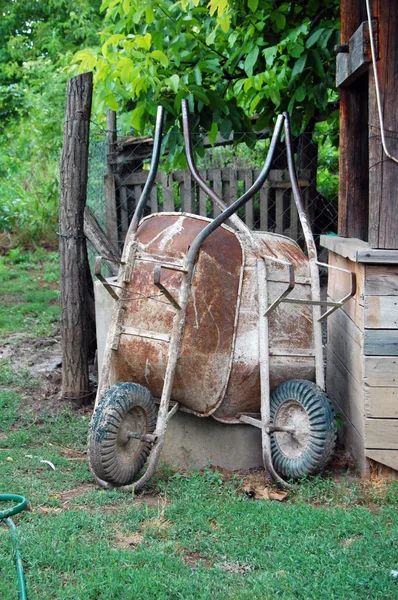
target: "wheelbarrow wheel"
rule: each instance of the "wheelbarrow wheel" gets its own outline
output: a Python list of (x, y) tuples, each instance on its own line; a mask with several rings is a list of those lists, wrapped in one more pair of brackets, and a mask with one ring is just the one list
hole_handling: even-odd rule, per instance
[(282, 477), (295, 479), (307, 474), (313, 474), (319, 472), (329, 461), (334, 451), (336, 439), (336, 431), (334, 410), (326, 394), (312, 382), (304, 380), (289, 380), (281, 384), (273, 391), (270, 401), (270, 415), (272, 425), (292, 427), (293, 432), (275, 432), (271, 434), (271, 452), (273, 464), (276, 470)]
[(90, 466), (97, 478), (117, 486), (130, 484), (141, 470), (147, 459), (151, 449), (151, 443), (130, 437), (130, 433), (143, 435), (153, 433), (155, 429), (157, 414), (155, 403), (149, 391), (145, 387), (132, 383), (118, 383), (106, 392), (94, 413), (90, 425), (88, 447)]

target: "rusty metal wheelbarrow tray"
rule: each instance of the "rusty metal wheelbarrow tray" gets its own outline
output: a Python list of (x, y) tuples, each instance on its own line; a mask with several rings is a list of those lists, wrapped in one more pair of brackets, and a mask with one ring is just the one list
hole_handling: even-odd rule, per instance
[[(270, 390), (287, 377), (281, 369), (282, 358), (289, 358), (288, 368), (295, 378), (314, 380), (322, 391), (324, 386), (322, 341), (320, 321), (350, 298), (350, 293), (339, 303), (327, 303), (331, 308), (322, 316), (316, 248), (303, 206), (293, 162), (291, 139), (287, 115), (278, 118), (265, 164), (258, 179), (244, 195), (228, 208), (202, 179), (194, 164), (189, 129), (187, 103), (183, 103), (183, 121), (186, 153), (190, 170), (200, 187), (224, 211), (213, 220), (186, 214), (165, 213), (140, 219), (155, 178), (159, 159), (163, 110), (158, 111), (153, 157), (149, 176), (128, 231), (122, 257), (116, 292), (109, 290), (117, 301), (110, 325), (97, 398), (97, 408), (93, 419), (91, 468), (100, 484), (108, 486), (98, 473), (106, 472), (101, 465), (95, 471), (99, 445), (103, 443), (104, 427), (99, 416), (112, 408), (108, 391), (124, 382), (138, 384), (140, 394), (147, 389), (160, 400), (156, 426), (148, 430), (148, 415), (142, 419), (145, 426), (141, 432), (129, 431), (131, 416), (117, 428), (111, 420), (109, 443), (101, 460), (111, 464), (118, 447), (124, 461), (130, 444), (141, 445), (141, 455), (149, 453), (148, 469), (136, 482), (121, 486), (122, 490), (139, 490), (153, 475), (162, 447), (168, 419), (180, 408), (201, 416), (212, 416), (224, 422), (252, 424), (262, 430), (264, 464), (274, 479), (284, 486), (287, 482), (273, 469), (270, 434), (293, 435), (294, 427), (287, 425), (283, 410), (281, 424), (270, 423)], [(262, 187), (271, 167), (272, 155), (284, 125), (287, 153), (293, 192), (307, 245), (307, 256), (289, 238), (250, 231), (234, 213)], [(280, 322), (286, 322), (286, 311), (291, 330)], [(235, 231), (224, 225), (228, 219)], [(299, 410), (299, 422), (304, 420)]]

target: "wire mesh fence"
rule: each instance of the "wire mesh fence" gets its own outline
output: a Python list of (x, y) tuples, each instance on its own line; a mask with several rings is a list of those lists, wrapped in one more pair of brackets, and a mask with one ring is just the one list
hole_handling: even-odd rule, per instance
[[(151, 138), (122, 138), (109, 148), (104, 132), (96, 131), (90, 144), (88, 193), (87, 204), (105, 232), (110, 242), (120, 254), (129, 224), (147, 178), (153, 143)], [(222, 140), (212, 148), (204, 136), (193, 136), (192, 145), (197, 154), (197, 166), (202, 177), (219, 196), (225, 205), (229, 205), (242, 195), (257, 178), (266, 156), (270, 139), (259, 139), (250, 150), (244, 143), (232, 144), (230, 140)], [(289, 236), (302, 244), (303, 237), (292, 192), (284, 143), (280, 143), (275, 155), (269, 177), (259, 192), (237, 213), (250, 229), (266, 231)], [(176, 149), (181, 137), (169, 134), (150, 199), (145, 210), (145, 215), (157, 212), (188, 212), (212, 219), (220, 213), (220, 208), (212, 205), (210, 199), (198, 188), (189, 171), (183, 168), (170, 169), (168, 148)], [(318, 147), (311, 141), (311, 135), (302, 134), (296, 143), (296, 161), (299, 183), (305, 205), (316, 240), (321, 233), (337, 232), (337, 191), (328, 189), (328, 197), (324, 196), (319, 181)], [(325, 169), (321, 166), (323, 175), (325, 180)], [(93, 256), (93, 248), (88, 252)]]

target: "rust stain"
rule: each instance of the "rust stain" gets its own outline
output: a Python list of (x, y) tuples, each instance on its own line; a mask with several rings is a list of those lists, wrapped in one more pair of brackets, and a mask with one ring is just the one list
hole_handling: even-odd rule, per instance
[[(194, 273), (192, 290), (186, 313), (186, 324), (172, 391), (172, 399), (181, 403), (184, 409), (204, 417), (212, 413), (215, 418), (234, 423), (239, 412), (258, 413), (260, 408), (260, 382), (258, 337), (257, 250), (253, 250), (245, 237), (222, 226), (206, 239), (201, 249)], [(176, 310), (153, 283), (155, 265), (170, 264), (183, 266), (185, 256), (196, 235), (209, 223), (208, 219), (181, 214), (164, 213), (151, 216), (143, 220), (138, 230), (138, 254), (131, 281), (126, 288), (123, 325), (131, 330), (121, 335), (118, 351), (112, 354), (110, 382), (133, 381), (147, 387), (155, 397), (161, 397), (167, 361), (168, 342), (155, 337), (171, 335)], [(312, 312), (309, 306), (281, 303), (269, 317), (269, 339), (271, 355), (269, 360), (271, 389), (284, 380), (293, 378), (314, 379), (314, 359), (310, 356), (291, 356), (296, 352), (310, 351), (312, 347)], [(309, 269), (308, 259), (295, 242), (283, 236), (264, 233), (255, 233), (265, 255), (293, 263), (297, 281), (293, 296), (305, 299), (310, 299)], [(287, 287), (288, 271), (286, 266), (267, 260), (268, 303), (272, 302)], [(181, 272), (163, 268), (161, 272), (161, 282), (174, 298), (178, 300), (181, 283)], [(152, 331), (153, 338), (144, 336)]]

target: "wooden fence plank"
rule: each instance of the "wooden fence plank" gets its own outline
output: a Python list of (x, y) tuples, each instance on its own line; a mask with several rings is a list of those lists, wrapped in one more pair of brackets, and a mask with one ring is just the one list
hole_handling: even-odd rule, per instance
[(158, 192), (157, 185), (155, 182), (155, 184), (152, 188), (150, 195), (150, 201), (151, 213), (155, 213), (159, 211), (158, 202)]
[(128, 214), (127, 195), (127, 186), (124, 185), (119, 188), (119, 197), (120, 219), (120, 227), (121, 237), (124, 241), (128, 228), (129, 224)]
[(297, 240), (298, 234), (298, 213), (295, 201), (294, 200), (293, 192), (291, 189), (290, 194), (290, 225), (288, 234), (292, 239)]
[(398, 418), (398, 388), (388, 387), (370, 387), (365, 385), (364, 388), (365, 410), (365, 416), (371, 417)]
[(172, 178), (167, 174), (162, 172), (160, 175), (160, 182), (162, 186), (163, 202), (163, 212), (174, 212), (175, 208), (174, 205), (174, 196), (173, 191)]
[(383, 449), (398, 449), (398, 419), (381, 419), (365, 418), (365, 444), (366, 448)]
[(189, 171), (185, 171), (183, 177), (183, 181), (180, 187), (181, 199), (181, 209), (185, 212), (190, 213), (194, 213), (194, 194), (193, 183), (191, 175)]
[(364, 356), (364, 383), (373, 387), (398, 387), (398, 358), (389, 356), (379, 356), (375, 357), (371, 356)]
[(237, 182), (236, 173), (235, 169), (230, 168), (226, 169), (223, 169), (223, 199), (226, 205), (232, 204), (237, 198), (236, 184)]
[[(207, 216), (207, 195), (203, 192), (201, 188), (199, 188), (199, 214), (202, 216)], [(206, 170), (202, 170), (199, 172), (202, 178), (206, 181), (207, 177), (207, 173)]]
[(275, 191), (275, 233), (283, 234), (283, 189), (277, 188)]
[(328, 348), (336, 354), (360, 386), (362, 386), (363, 374), (362, 339), (362, 333), (355, 323), (351, 320), (347, 314), (339, 310), (329, 317), (328, 324)]
[(364, 293), (365, 295), (380, 296), (398, 296), (398, 265), (392, 266), (366, 265), (365, 270), (365, 280)]
[(385, 450), (365, 449), (366, 458), (367, 457), (389, 467), (398, 471), (398, 450)]
[(397, 296), (366, 296), (364, 299), (364, 324), (367, 329), (398, 329), (398, 300)]
[(117, 209), (116, 208), (116, 193), (115, 178), (113, 173), (109, 173), (104, 176), (104, 192), (105, 202), (106, 218), (105, 216), (106, 224), (106, 231), (108, 239), (116, 246), (118, 245)]
[(268, 231), (268, 214), (269, 192), (269, 184), (267, 181), (260, 190), (260, 231)]
[(372, 330), (365, 330), (364, 335), (364, 354), (370, 356), (380, 356), (385, 355), (394, 356), (398, 356), (398, 330), (370, 329)]
[[(253, 198), (245, 204), (245, 223), (250, 229), (254, 229), (253, 208)], [(247, 192), (251, 186), (253, 182), (253, 171), (250, 169), (245, 172), (244, 176), (244, 180), (245, 192)]]

